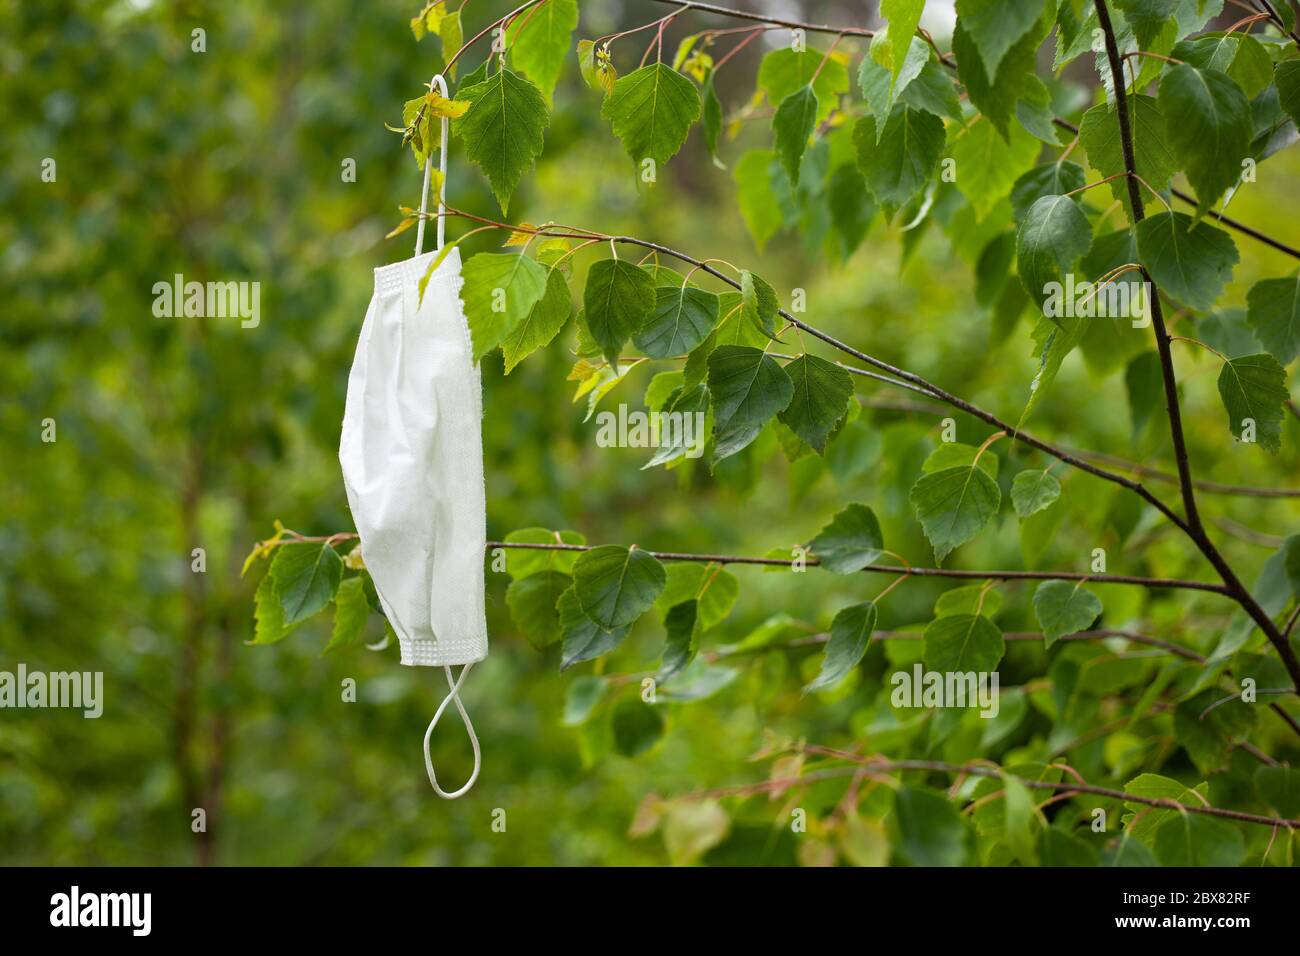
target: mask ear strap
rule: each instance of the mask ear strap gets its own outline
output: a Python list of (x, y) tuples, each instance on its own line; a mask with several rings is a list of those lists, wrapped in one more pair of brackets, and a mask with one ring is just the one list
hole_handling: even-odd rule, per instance
[[(435, 792), (445, 799), (455, 799), (467, 793), (475, 783), (481, 768), (481, 754), (479, 742), (467, 712), (460, 699), (459, 692), (473, 664), (465, 664), (458, 678), (454, 679), (449, 665), (443, 665), (450, 690), (437, 709), (429, 724), (424, 736), (423, 745), (426, 770), (431, 784)], [(449, 793), (443, 790), (438, 784), (430, 755), (430, 737), (448, 704), (454, 702), (466, 728), (473, 749), (474, 761), (473, 771), (468, 780), (461, 788)]]
[[(440, 179), (438, 200), (437, 237), (437, 250), (441, 251), (444, 245), (445, 225), (445, 196), (449, 131), (449, 121), (446, 115), (441, 117), (439, 159)], [(423, 251), (423, 240), (432, 165), (432, 151), (426, 155), (420, 210), (420, 217), (417, 224), (415, 255), (420, 256)], [(439, 74), (434, 76), (430, 83), (431, 91), (436, 87), (443, 97), (449, 97), (448, 87), (443, 75)]]

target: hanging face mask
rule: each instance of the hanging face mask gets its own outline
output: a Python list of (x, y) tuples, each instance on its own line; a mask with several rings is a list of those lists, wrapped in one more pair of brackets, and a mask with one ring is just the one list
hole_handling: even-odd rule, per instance
[[(465, 794), (475, 782), (482, 764), (479, 744), (459, 694), (472, 665), (487, 655), (484, 591), (485, 501), (481, 431), (482, 395), (479, 367), (473, 362), (468, 325), (459, 296), (462, 283), (459, 249), (443, 253), (447, 123), (443, 118), (437, 251), (421, 254), (432, 160), (426, 162), (415, 258), (375, 269), (375, 291), (364, 321), (349, 379), (340, 448), (343, 476), (364, 559), (384, 611), (399, 640), (402, 665), (443, 666), (450, 690), (436, 711), (424, 736), (425, 765), (433, 790), (448, 800)], [(474, 771), (461, 789), (448, 793), (439, 786), (429, 754), (430, 735), (449, 703), (454, 702), (473, 745)], [(443, 255), (420, 297), (419, 284), (431, 263)], [(446, 82), (438, 75), (433, 82), (447, 96)], [(458, 677), (453, 678), (452, 665), (464, 665)]]

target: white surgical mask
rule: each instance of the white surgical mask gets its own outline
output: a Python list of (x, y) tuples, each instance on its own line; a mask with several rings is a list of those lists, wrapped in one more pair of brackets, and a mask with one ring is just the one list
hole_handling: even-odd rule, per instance
[[(485, 496), (481, 431), (482, 391), (479, 367), (473, 360), (469, 329), (459, 295), (462, 283), (459, 249), (447, 251), (420, 296), (419, 284), (430, 264), (443, 253), (447, 120), (443, 118), (437, 250), (422, 254), (424, 218), (418, 223), (415, 257), (375, 269), (375, 289), (360, 335), (349, 379), (339, 455), (348, 498), (365, 561), (385, 613), (398, 638), (402, 665), (444, 667), (449, 689), (424, 735), (424, 758), (429, 779), (437, 795), (451, 800), (472, 788), (481, 767), (480, 746), (459, 694), (472, 665), (488, 654), (484, 599)], [(429, 753), (430, 734), (451, 701), (461, 715), (473, 746), (474, 766), (469, 780), (459, 789), (448, 793), (439, 786)], [(432, 159), (426, 161), (420, 213), (426, 212)], [(446, 83), (438, 75), (433, 82), (447, 95)], [(453, 677), (452, 665), (464, 665), (458, 677)]]

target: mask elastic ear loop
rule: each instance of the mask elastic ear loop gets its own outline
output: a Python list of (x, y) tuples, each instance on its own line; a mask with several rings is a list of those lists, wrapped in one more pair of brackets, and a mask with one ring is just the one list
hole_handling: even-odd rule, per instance
[[(450, 666), (443, 665), (450, 690), (437, 709), (426, 730), (423, 742), (424, 757), (427, 774), (434, 791), (443, 799), (455, 799), (467, 793), (475, 783), (481, 768), (481, 754), (479, 742), (467, 712), (460, 699), (459, 692), (473, 664), (465, 664), (458, 678), (454, 680)], [(473, 771), (468, 780), (461, 788), (449, 793), (444, 791), (438, 783), (430, 755), (430, 739), (433, 731), (449, 703), (454, 702), (466, 728), (473, 749), (474, 761)]]
[[(449, 128), (449, 119), (444, 115), (441, 119), (439, 154), (440, 183), (439, 187), (437, 229), (437, 252), (443, 248), (445, 232), (445, 198)], [(420, 256), (423, 251), (423, 240), (429, 189), (431, 178), (432, 158), (431, 151), (426, 157), (420, 209), (420, 217), (418, 221), (415, 248), (415, 255)], [(448, 87), (442, 75), (438, 74), (433, 77), (430, 83), (430, 89), (437, 87), (442, 97), (449, 97)]]

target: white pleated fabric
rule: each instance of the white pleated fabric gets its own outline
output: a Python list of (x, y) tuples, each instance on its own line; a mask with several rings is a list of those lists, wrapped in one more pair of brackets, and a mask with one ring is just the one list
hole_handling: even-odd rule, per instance
[[(363, 324), (349, 378), (339, 454), (349, 503), (360, 539), (361, 552), (384, 611), (397, 637), (402, 665), (445, 667), (449, 691), (425, 733), (425, 769), (437, 794), (452, 799), (470, 790), (482, 765), (479, 745), (459, 694), (471, 665), (485, 658), (488, 648), (484, 603), (485, 495), (481, 430), (483, 389), (460, 296), (462, 282), (459, 249), (447, 251), (420, 296), (419, 282), (443, 248), (442, 216), (438, 217), (437, 251), (422, 254), (423, 219), (418, 231), (415, 257), (375, 269), (374, 293)], [(474, 750), (474, 772), (465, 786), (449, 794), (439, 787), (429, 754), (429, 737), (448, 703), (453, 702), (466, 725)], [(422, 212), (426, 207), (430, 164), (426, 164)], [(451, 665), (465, 665), (458, 679), (453, 677)], [(440, 163), (445, 175), (445, 149)]]

